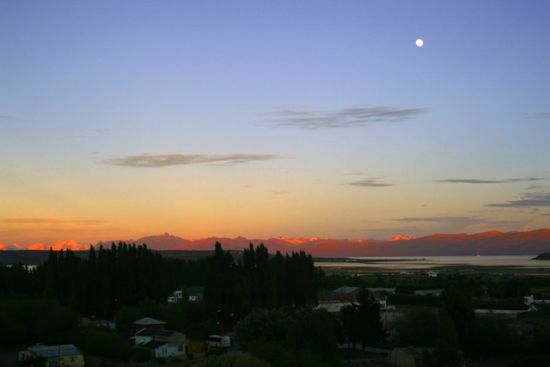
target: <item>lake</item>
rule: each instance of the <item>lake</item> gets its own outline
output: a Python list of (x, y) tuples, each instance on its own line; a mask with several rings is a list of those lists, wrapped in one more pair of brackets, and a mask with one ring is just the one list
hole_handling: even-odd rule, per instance
[(349, 262), (344, 261), (324, 262), (315, 262), (316, 266), (325, 268), (340, 267), (382, 268), (391, 270), (408, 269), (427, 269), (441, 267), (464, 266), (482, 266), (493, 267), (498, 266), (507, 267), (530, 268), (550, 268), (550, 261), (532, 260), (537, 255), (515, 255), (511, 256), (430, 256), (422, 257), (418, 256), (412, 257), (351, 257)]

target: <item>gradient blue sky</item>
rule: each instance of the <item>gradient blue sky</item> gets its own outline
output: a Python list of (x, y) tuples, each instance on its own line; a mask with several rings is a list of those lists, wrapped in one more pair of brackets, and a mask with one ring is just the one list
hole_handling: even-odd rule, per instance
[[(27, 243), (74, 239), (85, 244), (102, 239), (127, 238), (167, 231), (189, 238), (214, 235), (263, 237), (313, 235), (343, 238), (386, 238), (398, 233), (418, 235), (434, 232), (475, 232), (488, 229), (523, 230), (550, 226), (550, 1), (0, 1), (0, 244)], [(376, 115), (355, 124), (349, 108)], [(425, 40), (424, 48), (414, 46), (419, 36)]]

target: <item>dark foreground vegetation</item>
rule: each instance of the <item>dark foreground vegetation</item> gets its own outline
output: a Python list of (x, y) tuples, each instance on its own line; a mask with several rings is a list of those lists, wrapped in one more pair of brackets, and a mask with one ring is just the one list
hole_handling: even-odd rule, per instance
[[(548, 366), (550, 359), (550, 307), (543, 305), (512, 318), (475, 313), (474, 309), (526, 310), (523, 297), (532, 294), (538, 298), (550, 298), (550, 279), (527, 276), (447, 273), (431, 279), (422, 274), (352, 276), (335, 273), (327, 274), (315, 268), (312, 257), (304, 253), (269, 255), (266, 246), (251, 246), (237, 258), (217, 243), (213, 255), (193, 260), (166, 258), (146, 247), (121, 243), (107, 248), (90, 249), (87, 257), (77, 257), (72, 251), (50, 252), (47, 260), (31, 270), (22, 265), (0, 266), (0, 346), (16, 350), (32, 344), (76, 344), (86, 355), (99, 357), (102, 364), (131, 362), (140, 363), (152, 359), (150, 350), (135, 346), (127, 340), (132, 334), (132, 321), (147, 316), (166, 321), (170, 328), (184, 333), (188, 339), (203, 340), (210, 334), (234, 333), (237, 341), (231, 353), (199, 360), (189, 353), (187, 362), (205, 366), (270, 366), (274, 367), (307, 366), (339, 366), (352, 359), (368, 365), (389, 365), (386, 359), (375, 359), (372, 351), (390, 351), (394, 348), (411, 347), (418, 353), (417, 366), (451, 367), (487, 361), (503, 366)], [(336, 312), (328, 312), (318, 305), (318, 295), (342, 286), (358, 287), (357, 297)], [(167, 303), (167, 298), (176, 289), (189, 289), (194, 286), (204, 286), (204, 297), (201, 302), (191, 302), (185, 297), (179, 303)], [(82, 317), (92, 320), (115, 320), (116, 331), (82, 323)], [(415, 294), (415, 289), (443, 289), (441, 296)], [(385, 288), (396, 290), (382, 297), (375, 290)]]

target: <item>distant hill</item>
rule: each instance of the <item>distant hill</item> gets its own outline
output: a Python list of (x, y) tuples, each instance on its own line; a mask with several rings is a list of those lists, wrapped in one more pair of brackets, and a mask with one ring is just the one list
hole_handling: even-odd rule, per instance
[[(164, 251), (173, 251), (180, 250), (195, 251), (199, 257), (201, 251), (212, 251), (215, 243), (220, 242), (226, 250), (241, 250), (251, 243), (258, 245), (262, 243), (273, 253), (277, 251), (284, 253), (303, 250), (317, 257), (356, 257), (379, 256), (464, 256), (487, 255), (532, 255), (550, 252), (550, 228), (531, 231), (519, 232), (507, 232), (491, 231), (473, 234), (460, 233), (456, 234), (434, 234), (424, 237), (416, 238), (400, 235), (388, 240), (357, 239), (359, 240), (321, 238), (317, 237), (301, 238), (278, 237), (265, 239), (216, 237), (190, 240), (166, 233), (144, 237), (134, 240), (123, 240), (128, 243), (147, 244), (148, 248)], [(117, 241), (100, 241), (97, 245), (102, 244), (108, 246)], [(35, 262), (31, 259), (34, 255), (30, 252), (28, 265)], [(0, 253), (17, 252), (22, 250), (0, 251)]]
[(548, 252), (540, 254), (533, 259), (534, 260), (550, 260), (550, 252)]
[(195, 240), (189, 240), (167, 234), (144, 237), (133, 242), (141, 244), (146, 243), (150, 248), (162, 250), (190, 250), (211, 251), (216, 241), (220, 242), (225, 249), (240, 250), (246, 247), (251, 243), (258, 244), (262, 243), (268, 247), (271, 252), (280, 251), (284, 253), (302, 250), (319, 257), (348, 257), (371, 256), (443, 256), (512, 255), (537, 254), (550, 251), (550, 228), (532, 231), (520, 232), (507, 232), (491, 231), (474, 234), (438, 234), (417, 238), (402, 237), (398, 240), (358, 240), (317, 238), (288, 238), (284, 237), (264, 239), (213, 237)]

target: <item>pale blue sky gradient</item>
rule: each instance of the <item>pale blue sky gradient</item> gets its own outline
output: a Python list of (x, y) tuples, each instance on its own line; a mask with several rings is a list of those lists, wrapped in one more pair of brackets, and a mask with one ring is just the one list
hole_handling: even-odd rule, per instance
[[(96, 227), (29, 228), (0, 222), (0, 243), (43, 241), (65, 238), (90, 241), (170, 231), (187, 238), (210, 235), (249, 236), (308, 235), (385, 238), (396, 233), (419, 235), (436, 231), (516, 230), (549, 227), (550, 193), (550, 1), (34, 1), (1, 1), (0, 7), (0, 218), (94, 218), (105, 222)], [(407, 120), (377, 122), (364, 127), (307, 130), (296, 127), (273, 126), (276, 111), (288, 110), (333, 113), (342, 109), (379, 106), (401, 109), (422, 108), (426, 111)], [(158, 168), (140, 168), (109, 165), (108, 160), (144, 154), (273, 154), (282, 158), (231, 165), (181, 165)], [(452, 184), (433, 181), (450, 178), (496, 180), (535, 177), (540, 181), (496, 184)], [(519, 209), (487, 206), (515, 200), (532, 191), (540, 194), (540, 205)], [(395, 218), (432, 217), (472, 217), (480, 222), (402, 222)], [(372, 178), (395, 186), (359, 187), (347, 183)], [(422, 49), (414, 45), (419, 36), (426, 42)]]

